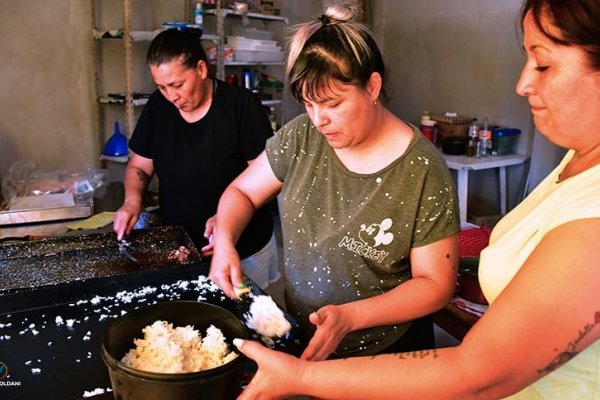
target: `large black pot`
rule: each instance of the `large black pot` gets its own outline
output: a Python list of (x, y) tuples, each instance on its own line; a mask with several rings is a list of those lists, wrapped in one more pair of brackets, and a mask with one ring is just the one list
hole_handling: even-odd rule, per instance
[(202, 333), (212, 324), (223, 332), (231, 350), (235, 348), (231, 343), (234, 338), (247, 338), (246, 328), (236, 316), (223, 308), (208, 303), (189, 301), (173, 301), (160, 303), (134, 310), (117, 319), (107, 328), (103, 340), (101, 355), (108, 368), (115, 399), (120, 400), (148, 400), (235, 399), (240, 392), (245, 359), (241, 354), (234, 360), (219, 367), (199, 372), (174, 374), (148, 372), (129, 367), (119, 361), (134, 345), (134, 339), (143, 337), (142, 329), (159, 319), (177, 326), (191, 325)]

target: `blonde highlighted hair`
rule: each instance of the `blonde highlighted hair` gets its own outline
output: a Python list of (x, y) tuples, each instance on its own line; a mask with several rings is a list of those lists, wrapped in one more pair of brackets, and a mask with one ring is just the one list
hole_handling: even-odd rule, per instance
[[(380, 73), (383, 82), (386, 77), (386, 69), (382, 55), (370, 29), (356, 20), (360, 15), (358, 6), (347, 3), (331, 3), (322, 16), (306, 23), (300, 24), (292, 28), (293, 34), (289, 41), (289, 52), (287, 60), (287, 77), (293, 96), (300, 101), (324, 99), (336, 83), (356, 85), (364, 90), (373, 72)], [(382, 87), (382, 94), (385, 95)]]

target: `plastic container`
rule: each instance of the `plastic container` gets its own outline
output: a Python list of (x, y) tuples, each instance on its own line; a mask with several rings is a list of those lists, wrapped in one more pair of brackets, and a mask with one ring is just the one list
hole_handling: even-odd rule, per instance
[(462, 137), (449, 137), (444, 139), (442, 146), (442, 150), (444, 154), (453, 155), (465, 155), (466, 153), (468, 143), (467, 139), (461, 136)]
[(234, 50), (233, 57), (235, 61), (248, 62), (283, 62), (285, 55), (285, 51), (265, 51), (243, 50)]
[(232, 28), (233, 36), (240, 36), (245, 38), (263, 40), (273, 40), (274, 35), (274, 31), (265, 30), (261, 30), (251, 27), (244, 28), (236, 26)]
[(519, 129), (509, 128), (497, 128), (492, 130), (492, 155), (504, 155), (513, 154), (515, 146), (521, 132)]
[(144, 399), (148, 400), (233, 399), (241, 392), (243, 371), (246, 358), (241, 354), (230, 362), (216, 368), (198, 372), (173, 374), (148, 372), (129, 367), (119, 361), (134, 345), (133, 339), (143, 337), (142, 329), (159, 319), (172, 323), (174, 327), (191, 325), (201, 332), (206, 332), (206, 328), (212, 324), (223, 332), (230, 349), (235, 349), (231, 342), (235, 338), (248, 338), (247, 329), (236, 316), (223, 308), (209, 303), (190, 301), (168, 301), (133, 310), (115, 320), (105, 331), (101, 351), (101, 356), (108, 369), (115, 398), (123, 400)]
[(422, 119), (420, 125), (420, 129), (424, 136), (428, 139), (433, 143), (434, 143), (435, 137), (435, 128), (436, 122), (430, 119)]
[(201, 1), (197, 1), (195, 6), (194, 13), (194, 22), (199, 28), (203, 30), (203, 21), (204, 23), (203, 16), (203, 2)]
[(227, 42), (233, 49), (250, 50), (280, 51), (281, 47), (277, 45), (277, 41), (271, 40), (248, 39), (248, 38), (237, 36), (227, 36)]

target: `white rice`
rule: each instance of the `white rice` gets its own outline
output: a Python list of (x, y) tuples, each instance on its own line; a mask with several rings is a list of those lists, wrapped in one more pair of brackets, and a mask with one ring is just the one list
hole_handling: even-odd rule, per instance
[(191, 326), (173, 328), (173, 324), (159, 320), (143, 329), (144, 339), (134, 339), (135, 348), (131, 349), (121, 360), (126, 366), (146, 371), (162, 373), (184, 373), (202, 371), (220, 366), (236, 358), (238, 354), (229, 351), (221, 330), (212, 325), (207, 328), (206, 335), (203, 339), (199, 332)]
[(252, 296), (252, 302), (249, 308), (249, 312), (245, 314), (247, 326), (255, 331), (264, 338), (282, 337), (289, 332), (291, 328), (291, 324), (285, 317), (282, 311), (272, 299), (269, 295), (259, 295), (257, 296)]

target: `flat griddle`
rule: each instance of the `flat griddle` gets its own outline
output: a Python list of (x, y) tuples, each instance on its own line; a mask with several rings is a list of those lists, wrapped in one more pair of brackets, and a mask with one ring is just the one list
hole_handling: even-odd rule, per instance
[[(127, 239), (130, 244), (128, 250), (138, 261), (133, 261), (119, 251), (119, 243), (114, 232), (55, 237), (31, 241), (0, 244), (0, 293), (18, 291), (76, 281), (85, 281), (91, 279), (127, 274), (132, 272), (145, 271), (176, 265), (194, 263), (201, 261), (201, 256), (192, 241), (182, 228), (177, 226), (163, 226), (151, 228), (134, 230)], [(169, 259), (169, 253), (179, 248), (184, 246), (191, 251), (186, 261)]]
[[(101, 359), (100, 352), (103, 335), (108, 325), (121, 315), (137, 308), (165, 301), (180, 300), (205, 301), (225, 308), (244, 320), (236, 304), (207, 279), (209, 263), (200, 262), (120, 275), (53, 285), (23, 291), (0, 293), (0, 351), (0, 360), (9, 371), (3, 382), (19, 382), (19, 386), (3, 386), (0, 391), (5, 398), (29, 400), (34, 399), (79, 399), (86, 397), (109, 399), (111, 385), (107, 369)], [(297, 355), (303, 340), (296, 322), (290, 315), (284, 312), (293, 327), (290, 333), (276, 342), (274, 348)], [(249, 330), (249, 336), (259, 340), (255, 332)], [(255, 294), (265, 294), (258, 288), (254, 288)], [(255, 367), (251, 362), (247, 367), (251, 372)]]

